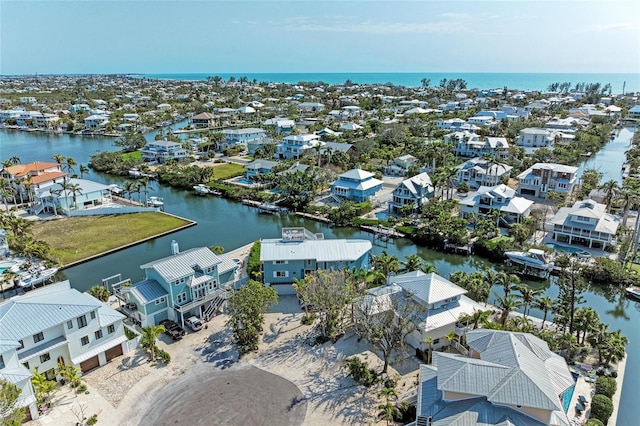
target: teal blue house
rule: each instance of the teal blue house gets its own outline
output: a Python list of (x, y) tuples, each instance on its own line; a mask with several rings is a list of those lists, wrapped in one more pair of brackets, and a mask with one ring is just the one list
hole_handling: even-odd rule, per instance
[(357, 202), (370, 201), (373, 197), (382, 187), (383, 182), (375, 178), (373, 173), (358, 168), (350, 170), (340, 175), (338, 180), (334, 181), (331, 185), (331, 193), (337, 200), (348, 200)]
[(370, 240), (352, 239), (324, 239), (324, 234), (315, 234), (304, 228), (282, 228), (282, 238), (261, 240), (261, 248), (260, 259), (262, 266), (264, 284), (276, 288), (279, 294), (296, 294), (292, 286), (296, 279), (303, 279), (306, 274), (320, 269), (325, 270), (338, 270), (344, 268), (368, 269), (372, 244)]
[(208, 321), (230, 295), (233, 290), (238, 265), (226, 255), (216, 255), (207, 247), (195, 248), (180, 253), (177, 242), (173, 241), (172, 246), (173, 255), (141, 265), (146, 278), (138, 283), (114, 285), (115, 294), (125, 302), (123, 311), (142, 326), (155, 325), (164, 319), (172, 319), (184, 326), (184, 319), (194, 315)]

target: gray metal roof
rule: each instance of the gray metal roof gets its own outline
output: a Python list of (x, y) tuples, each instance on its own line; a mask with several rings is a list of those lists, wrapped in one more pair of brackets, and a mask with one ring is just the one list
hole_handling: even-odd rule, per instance
[(141, 265), (140, 268), (144, 270), (149, 268), (153, 269), (167, 282), (172, 282), (178, 279), (189, 276), (194, 274), (194, 267), (198, 267), (203, 270), (207, 268), (214, 267), (222, 262), (220, 258), (207, 247), (201, 247), (192, 249), (167, 257)]
[(267, 239), (261, 241), (261, 246), (260, 261), (264, 262), (280, 260), (301, 260), (314, 259), (319, 262), (350, 261), (354, 261), (371, 251), (372, 247), (371, 241), (358, 239), (339, 239), (317, 240), (291, 241), (284, 242), (280, 239)]
[(388, 280), (400, 286), (406, 291), (412, 293), (417, 298), (425, 303), (430, 304), (456, 297), (467, 293), (467, 291), (435, 273), (426, 274), (420, 271), (414, 271), (392, 277)]
[[(54, 284), (13, 298), (0, 305), (0, 339), (19, 340), (83, 315), (95, 310), (101, 306), (101, 302), (89, 295), (70, 288), (59, 288)], [(67, 281), (60, 284), (69, 283)]]
[(140, 302), (146, 304), (168, 295), (167, 291), (155, 280), (151, 279), (147, 279), (136, 283), (131, 286), (130, 290)]

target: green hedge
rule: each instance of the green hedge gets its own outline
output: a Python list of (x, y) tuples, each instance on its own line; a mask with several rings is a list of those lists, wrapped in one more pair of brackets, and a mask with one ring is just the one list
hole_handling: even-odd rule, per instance
[(591, 417), (600, 420), (603, 424), (607, 424), (608, 420), (613, 412), (613, 405), (612, 401), (609, 397), (600, 394), (596, 394), (593, 398), (591, 402)]
[(262, 274), (262, 269), (260, 260), (261, 244), (259, 240), (254, 242), (254, 243), (250, 251), (247, 262), (247, 274), (250, 279), (259, 279)]

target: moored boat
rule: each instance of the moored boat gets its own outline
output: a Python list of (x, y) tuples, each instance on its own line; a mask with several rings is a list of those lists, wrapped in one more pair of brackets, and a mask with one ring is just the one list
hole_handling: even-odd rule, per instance
[(626, 291), (626, 295), (634, 298), (640, 300), (640, 286), (630, 286), (625, 289)]
[(48, 269), (32, 271), (21, 276), (18, 283), (19, 286), (24, 288), (28, 287), (32, 287), (37, 285), (42, 284), (49, 280), (53, 278), (58, 271), (58, 267), (48, 268)]
[(195, 189), (196, 194), (203, 195), (207, 195), (211, 193), (211, 189), (205, 185), (203, 184), (200, 184), (193, 186), (194, 191)]
[(553, 269), (553, 263), (548, 261), (543, 250), (537, 249), (530, 249), (527, 251), (509, 251), (505, 253), (511, 263), (545, 271)]
[(163, 198), (155, 196), (152, 196), (148, 198), (146, 203), (148, 206), (155, 207), (163, 207), (164, 205), (164, 203)]

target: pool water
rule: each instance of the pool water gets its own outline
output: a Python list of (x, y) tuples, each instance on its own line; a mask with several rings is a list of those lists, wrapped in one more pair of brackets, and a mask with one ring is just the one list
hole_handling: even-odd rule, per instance
[(580, 376), (576, 373), (570, 373), (572, 374), (574, 381), (574, 386), (570, 387), (568, 390), (563, 393), (562, 398), (563, 407), (565, 412), (568, 413), (570, 406), (572, 397), (575, 390), (575, 383), (577, 379)]
[(560, 245), (552, 243), (548, 243), (547, 246), (548, 247), (552, 249), (569, 253), (575, 253), (587, 255), (591, 255), (589, 253), (582, 249), (574, 247)]
[(386, 212), (379, 212), (375, 214), (376, 218), (380, 220), (386, 220), (390, 217), (389, 216)]
[(236, 180), (236, 182), (247, 185), (252, 185), (254, 182), (246, 178), (240, 178)]

